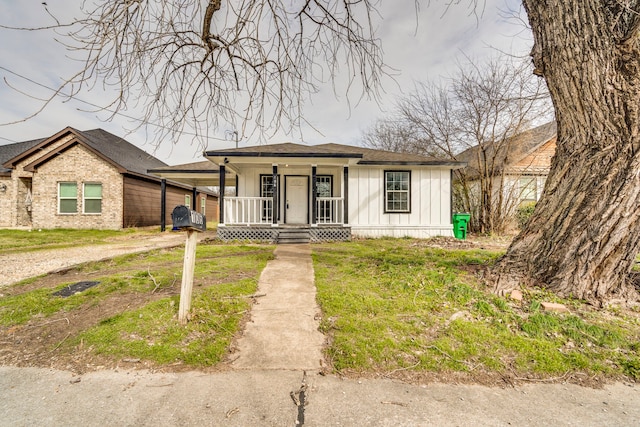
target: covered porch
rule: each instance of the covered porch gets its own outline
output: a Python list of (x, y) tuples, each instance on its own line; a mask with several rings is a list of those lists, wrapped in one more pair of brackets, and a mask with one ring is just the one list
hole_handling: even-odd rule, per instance
[(280, 242), (290, 239), (311, 241), (348, 240), (351, 236), (349, 224), (349, 166), (356, 163), (362, 156), (361, 154), (328, 152), (320, 148), (305, 147), (301, 150), (298, 144), (278, 144), (280, 145), (204, 152), (208, 162), (198, 162), (198, 169), (180, 170), (169, 168), (155, 169), (153, 173), (167, 179), (179, 181), (188, 180), (190, 185), (219, 187), (219, 214), (218, 237), (223, 240), (254, 240)]
[[(223, 240), (244, 239), (281, 242), (289, 240), (307, 241), (348, 240), (351, 235), (349, 225), (349, 197), (348, 178), (350, 162), (358, 158), (358, 154), (326, 153), (314, 151), (300, 152), (297, 145), (282, 144), (277, 146), (258, 147), (259, 151), (239, 150), (209, 151), (204, 155), (220, 169), (220, 222), (217, 235)], [(236, 187), (232, 196), (227, 189), (231, 186)]]

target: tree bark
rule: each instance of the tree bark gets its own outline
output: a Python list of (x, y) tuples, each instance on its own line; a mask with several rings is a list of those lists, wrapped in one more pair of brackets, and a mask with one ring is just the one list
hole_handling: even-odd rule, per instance
[(525, 229), (515, 238), (504, 257), (494, 267), (493, 276), (497, 290), (512, 289), (521, 285), (543, 286), (563, 296), (573, 296), (599, 305), (612, 298), (638, 298), (628, 277), (640, 247), (640, 122), (640, 54), (638, 38), (640, 1), (623, 2), (600, 0), (523, 0), (534, 35), (533, 59), (536, 73), (545, 77), (555, 107), (558, 126), (557, 149), (543, 195)]

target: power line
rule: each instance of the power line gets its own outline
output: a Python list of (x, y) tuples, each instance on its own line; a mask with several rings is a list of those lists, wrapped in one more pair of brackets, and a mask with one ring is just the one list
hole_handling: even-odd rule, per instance
[[(70, 96), (50, 87), (18, 73), (5, 67), (0, 65), (0, 69), (5, 71), (17, 77), (53, 92), (60, 96), (65, 96), (72, 99), (103, 111), (106, 111), (113, 114), (121, 116), (125, 118), (139, 122), (143, 122), (142, 120), (136, 117), (128, 115), (118, 111), (114, 111), (74, 96)], [(171, 130), (171, 128), (155, 123), (146, 123), (149, 125), (164, 129)], [(204, 138), (227, 142), (229, 141), (225, 138), (222, 138), (207, 136)], [(192, 132), (182, 131), (183, 134), (194, 136), (203, 136)], [(14, 143), (19, 141), (14, 141), (8, 138), (2, 137), (0, 135), (0, 139), (6, 140)]]

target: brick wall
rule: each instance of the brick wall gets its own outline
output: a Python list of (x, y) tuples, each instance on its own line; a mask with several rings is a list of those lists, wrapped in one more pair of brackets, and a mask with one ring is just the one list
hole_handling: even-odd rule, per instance
[(14, 204), (13, 201), (13, 182), (10, 177), (0, 177), (0, 186), (6, 187), (4, 191), (0, 191), (0, 227), (9, 227), (13, 225), (12, 220), (12, 212)]
[(552, 158), (555, 153), (556, 147), (556, 139), (555, 137), (549, 141), (528, 156), (523, 159), (512, 167), (524, 170), (530, 169), (535, 170), (545, 169), (548, 171), (550, 167)]
[[(76, 145), (65, 151), (60, 155), (41, 165), (33, 175), (32, 191), (33, 195), (32, 218), (34, 228), (79, 228), (118, 229), (122, 227), (123, 203), (123, 178), (117, 169), (80, 145)], [(58, 182), (77, 182), (77, 194), (78, 208), (76, 214), (58, 214)], [(102, 214), (83, 214), (83, 208), (82, 191), (83, 183), (102, 183)]]

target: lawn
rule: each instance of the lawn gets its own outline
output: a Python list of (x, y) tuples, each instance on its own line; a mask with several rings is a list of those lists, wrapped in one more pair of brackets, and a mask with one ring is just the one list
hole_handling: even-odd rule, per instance
[[(322, 331), (330, 336), (330, 345), (326, 350), (327, 357), (336, 371), (345, 373), (385, 375), (398, 372), (409, 376), (429, 373), (438, 377), (450, 377), (452, 373), (462, 373), (471, 378), (488, 376), (524, 380), (610, 378), (640, 378), (640, 325), (637, 311), (614, 309), (596, 311), (579, 301), (563, 300), (542, 291), (527, 291), (522, 302), (492, 294), (479, 279), (484, 267), (493, 264), (501, 252), (473, 249), (443, 249), (429, 246), (428, 242), (405, 239), (380, 239), (314, 246), (314, 264), (319, 303), (323, 312)], [(570, 313), (563, 314), (541, 311), (542, 301), (562, 302), (570, 308)]]
[[(337, 373), (359, 376), (383, 376), (410, 380), (431, 379), (493, 383), (497, 381), (570, 381), (591, 384), (594, 379), (640, 379), (640, 317), (637, 310), (626, 308), (594, 309), (578, 300), (563, 300), (541, 290), (524, 290), (523, 302), (492, 294), (481, 281), (482, 273), (503, 253), (486, 242), (462, 245), (452, 240), (381, 239), (312, 245), (318, 302), (322, 311), (321, 330), (329, 338), (325, 353), (329, 366)], [(50, 366), (78, 371), (119, 366), (126, 360), (138, 367), (173, 369), (217, 367), (224, 360), (249, 313), (261, 270), (273, 256), (273, 245), (225, 244), (209, 240), (198, 245), (191, 319), (185, 328), (177, 320), (183, 248), (165, 249), (84, 264), (64, 273), (35, 278), (0, 290), (0, 335), (3, 339), (0, 363), (24, 366)], [(100, 243), (114, 237), (107, 232), (63, 234), (44, 243), (28, 235), (27, 251), (42, 245), (69, 245), (69, 239)], [(99, 285), (66, 298), (53, 295), (76, 281), (98, 281)], [(542, 311), (541, 302), (563, 302), (571, 311), (563, 314)], [(5, 234), (3, 251), (17, 251), (16, 239)]]
[[(238, 334), (251, 306), (251, 295), (255, 293), (259, 275), (266, 264), (273, 256), (273, 245), (224, 244), (209, 241), (198, 243), (191, 316), (187, 326), (181, 326), (177, 319), (184, 248), (174, 248), (122, 256), (106, 261), (86, 263), (60, 275), (55, 274), (28, 280), (0, 290), (0, 336), (4, 336), (0, 362), (22, 366), (50, 366), (81, 371), (98, 366), (116, 367), (124, 360), (134, 360), (146, 367), (181, 366), (204, 368), (220, 362), (228, 352), (233, 337)], [(92, 281), (100, 284), (65, 298), (54, 294), (79, 281)]]

